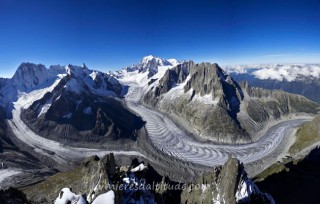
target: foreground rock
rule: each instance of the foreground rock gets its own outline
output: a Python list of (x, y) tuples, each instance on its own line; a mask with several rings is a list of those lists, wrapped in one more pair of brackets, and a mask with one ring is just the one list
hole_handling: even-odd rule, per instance
[(315, 148), (303, 159), (299, 161), (294, 160), (283, 164), (284, 168), (278, 172), (271, 175), (264, 179), (263, 181), (257, 182), (259, 188), (272, 194), (277, 203), (320, 203), (319, 191), (320, 177), (320, 148)]
[(223, 167), (215, 168), (214, 171), (201, 177), (194, 183), (189, 185), (187, 189), (182, 192), (181, 197), (181, 203), (193, 204), (194, 203), (220, 203), (224, 204), (243, 203), (261, 203), (259, 204), (275, 203), (272, 197), (268, 194), (261, 192), (257, 186), (248, 178), (242, 166), (237, 159), (230, 157)]
[(112, 153), (100, 159), (96, 156), (86, 159), (80, 166), (73, 170), (66, 172), (56, 174), (44, 182), (31, 186), (22, 189), (28, 199), (35, 203), (50, 203), (55, 201), (56, 204), (63, 204), (68, 202), (91, 203), (95, 204), (102, 203), (133, 203), (137, 202), (148, 203), (230, 203), (274, 203), (271, 196), (261, 192), (251, 180), (247, 178), (242, 166), (237, 159), (230, 158), (223, 167), (215, 168), (212, 172), (202, 176), (196, 182), (188, 184), (172, 182), (167, 178), (160, 175), (150, 166), (140, 162), (135, 158), (129, 166), (117, 166)]
[[(170, 203), (171, 201), (175, 203), (174, 199), (179, 198), (179, 196), (174, 196), (171, 198), (169, 197), (177, 192), (163, 191), (158, 192), (150, 186), (152, 182), (159, 183), (163, 180), (163, 184), (170, 182), (168, 179), (163, 178), (150, 166), (145, 165), (135, 160), (128, 166), (117, 167), (112, 153), (102, 158), (101, 159), (95, 156), (87, 159), (78, 167), (70, 171), (59, 173), (49, 178), (44, 182), (28, 187), (22, 188), (23, 192), (27, 195), (28, 199), (35, 203), (51, 203), (55, 201), (57, 204), (66, 200), (70, 201), (77, 201), (84, 200), (89, 203), (100, 203), (100, 198), (102, 201), (107, 197), (114, 197), (114, 203), (126, 203), (139, 200), (147, 203), (151, 201), (159, 203)], [(110, 196), (111, 192), (107, 195), (105, 194), (111, 191), (113, 191), (114, 196)]]
[[(78, 192), (82, 194), (98, 196), (103, 192), (110, 190), (108, 187), (109, 180), (108, 175), (112, 175), (115, 171), (116, 166), (115, 166), (113, 154), (111, 154), (101, 159), (96, 156), (86, 159), (81, 165), (74, 169), (70, 171), (59, 173), (49, 178), (45, 181), (41, 183), (28, 187), (22, 189), (27, 195), (29, 199), (35, 202), (45, 203), (49, 203), (55, 200), (57, 196), (63, 188), (68, 187), (72, 188), (73, 192)], [(95, 190), (93, 188), (96, 186)]]

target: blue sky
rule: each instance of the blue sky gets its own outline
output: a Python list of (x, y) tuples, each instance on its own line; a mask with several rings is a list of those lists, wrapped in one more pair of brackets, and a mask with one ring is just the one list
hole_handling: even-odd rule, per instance
[(112, 1), (84, 0), (28, 0), (0, 0), (0, 76), (11, 77), (20, 63), (26, 61), (48, 65), (55, 64), (79, 64), (86, 63), (88, 67), (104, 71), (118, 69), (138, 62), (143, 56), (151, 54), (165, 58), (192, 59), (198, 62), (203, 61), (216, 62), (220, 64), (281, 63), (320, 63), (320, 2), (308, 0), (297, 1), (293, 0), (212, 0), (208, 1), (170, 0), (116, 0)]

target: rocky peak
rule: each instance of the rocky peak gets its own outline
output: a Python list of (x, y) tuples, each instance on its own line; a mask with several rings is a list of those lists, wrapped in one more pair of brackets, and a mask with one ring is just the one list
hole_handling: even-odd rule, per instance
[(222, 94), (222, 88), (221, 81), (225, 81), (225, 77), (221, 68), (216, 64), (205, 63), (195, 64), (195, 63), (191, 61), (187, 63), (189, 68), (191, 77), (190, 79), (187, 83), (185, 87), (185, 92), (187, 92), (191, 89), (195, 90), (195, 94), (200, 94), (201, 96), (213, 93), (214, 96)]
[(106, 95), (120, 95), (122, 90), (122, 86), (116, 78), (108, 74), (103, 73), (99, 71), (96, 71), (88, 69), (84, 63), (82, 66), (77, 66), (68, 64), (70, 65), (65, 67), (65, 71), (70, 77), (70, 79), (66, 85), (66, 87), (68, 90), (78, 94), (86, 90), (93, 91), (96, 93)]
[(208, 95), (212, 95), (212, 100), (219, 100), (221, 106), (225, 109), (229, 111), (230, 115), (235, 117), (240, 108), (240, 102), (243, 98), (243, 93), (240, 87), (230, 76), (226, 75), (218, 64), (204, 63), (196, 64), (193, 62), (189, 62), (188, 65), (190, 72), (190, 80), (186, 84), (183, 91), (187, 92), (191, 89), (193, 91), (192, 96), (198, 94), (201, 96)]
[(229, 157), (229, 158), (222, 168), (219, 181), (220, 184), (220, 188), (219, 188), (221, 196), (225, 202), (226, 203), (236, 203), (236, 199), (235, 196), (237, 191), (237, 187), (239, 183), (240, 175), (242, 173), (241, 170), (242, 166), (240, 166), (240, 162), (235, 158)]
[(40, 64), (26, 63), (22, 63), (18, 68), (11, 80), (13, 84), (14, 85), (19, 88), (25, 90), (29, 90), (47, 81), (49, 77), (49, 74), (47, 69), (44, 65)]
[(90, 72), (90, 71), (85, 65), (83, 66), (77, 66), (69, 64), (65, 67), (66, 73), (72, 76), (78, 77), (81, 76), (85, 76), (89, 74)]
[(192, 61), (189, 61), (167, 70), (163, 77), (159, 82), (159, 86), (154, 89), (154, 93), (156, 97), (166, 93), (172, 89), (177, 84), (186, 83), (183, 88), (185, 93), (192, 91), (192, 95), (190, 100), (192, 100), (195, 95), (199, 95), (201, 97), (206, 96), (204, 95), (210, 96), (212, 101), (219, 101), (221, 107), (225, 109), (234, 117), (236, 117), (236, 113), (238, 113), (240, 108), (240, 101), (244, 98), (243, 93), (240, 87), (230, 76), (225, 74), (223, 70), (216, 64), (207, 63), (203, 63), (197, 64)]
[[(224, 204), (247, 203), (252, 203), (271, 204), (275, 203), (273, 199), (269, 194), (261, 192), (254, 182), (248, 178), (243, 166), (237, 159), (230, 156), (226, 162), (222, 167), (217, 167), (211, 172), (198, 178), (197, 183), (190, 184), (188, 188), (182, 192), (181, 197), (182, 204), (183, 203), (189, 204), (194, 203), (219, 203)], [(200, 188), (192, 188), (197, 185), (202, 187)]]

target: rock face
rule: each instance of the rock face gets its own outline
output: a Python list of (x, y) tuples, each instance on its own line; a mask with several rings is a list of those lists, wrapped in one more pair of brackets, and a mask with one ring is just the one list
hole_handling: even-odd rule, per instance
[(241, 109), (247, 114), (239, 114), (238, 118), (242, 125), (245, 129), (250, 131), (251, 134), (263, 128), (268, 121), (277, 120), (281, 119), (283, 116), (287, 116), (299, 113), (315, 114), (318, 110), (318, 104), (315, 103), (300, 95), (292, 94), (277, 90), (268, 90), (260, 88), (252, 87), (246, 82), (241, 82), (240, 85), (245, 95), (243, 103), (241, 105)]
[(242, 166), (237, 159), (230, 157), (223, 167), (215, 168), (213, 172), (203, 176), (199, 178), (197, 182), (189, 185), (187, 189), (182, 192), (181, 197), (181, 203), (220, 203), (224, 204), (243, 203), (274, 203), (274, 201), (270, 195), (261, 192), (258, 188), (247, 176)]
[(4, 87), (5, 87), (8, 81), (9, 80), (5, 78), (1, 78), (0, 76), (0, 90)]
[(204, 138), (222, 142), (246, 142), (251, 140), (246, 131), (241, 127), (236, 117), (243, 95), (237, 83), (223, 73), (222, 69), (216, 64), (203, 63), (199, 64), (192, 62), (188, 62), (177, 66), (167, 71), (159, 82), (159, 84), (152, 84), (149, 91), (144, 96), (143, 101), (148, 105), (156, 108), (164, 112), (177, 115), (187, 120), (200, 136)]
[(113, 154), (109, 154), (100, 159), (96, 156), (85, 159), (80, 166), (72, 170), (57, 174), (49, 178), (45, 181), (22, 189), (32, 203), (51, 203), (55, 200), (57, 204), (64, 200), (65, 193), (71, 194), (74, 199), (68, 201), (80, 200), (81, 199), (93, 204), (98, 203), (99, 198), (106, 196), (106, 193), (112, 191), (114, 195), (114, 203), (164, 203), (180, 203), (180, 190), (169, 189), (162, 186), (170, 184), (170, 180), (161, 176), (149, 165), (139, 163), (137, 159), (133, 159), (131, 164), (127, 166), (116, 166), (116, 161)]
[(235, 196), (237, 192), (237, 188), (239, 184), (239, 179), (242, 172), (239, 161), (235, 159), (229, 158), (225, 165), (223, 167), (221, 171), (221, 174), (220, 181), (218, 181), (221, 185), (219, 189), (219, 193), (221, 196), (221, 200), (224, 200), (226, 204), (227, 203), (233, 203), (237, 202)]
[(278, 91), (270, 91), (252, 88), (246, 83), (240, 85), (228, 75), (216, 64), (205, 63), (197, 64), (193, 62), (186, 62), (177, 66), (167, 70), (163, 77), (157, 82), (150, 83), (146, 93), (143, 97), (143, 102), (147, 105), (173, 116), (176, 118), (181, 118), (187, 123), (181, 125), (192, 127), (195, 132), (203, 138), (218, 142), (227, 143), (246, 143), (252, 141), (252, 135), (259, 131), (271, 120), (277, 120), (284, 116), (298, 112), (315, 113), (318, 105), (310, 101), (303, 97)]
[(320, 201), (318, 188), (320, 180), (320, 156), (320, 148), (315, 148), (300, 161), (292, 161), (285, 164), (286, 169), (274, 174), (270, 175), (266, 179), (262, 181), (257, 183), (260, 189), (271, 193), (275, 200), (279, 203), (319, 203)]
[(18, 68), (11, 80), (13, 81), (13, 84), (25, 90), (30, 90), (35, 87), (41, 84), (46, 82), (50, 76), (45, 66), (41, 64), (35, 65), (37, 64), (27, 63), (22, 63)]

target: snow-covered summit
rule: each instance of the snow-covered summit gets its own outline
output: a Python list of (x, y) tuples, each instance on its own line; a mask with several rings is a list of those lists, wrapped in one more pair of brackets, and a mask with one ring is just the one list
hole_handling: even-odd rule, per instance
[(139, 73), (143, 73), (148, 72), (148, 77), (150, 77), (154, 75), (158, 72), (158, 68), (160, 67), (167, 66), (165, 67), (171, 66), (175, 66), (181, 63), (175, 59), (172, 59), (168, 60), (158, 57), (156, 57), (152, 55), (148, 55), (148, 56), (143, 57), (141, 61), (138, 64), (129, 66), (124, 69), (127, 72), (133, 72), (138, 70)]
[(175, 59), (165, 59), (151, 55), (150, 55), (143, 57), (141, 61), (137, 64), (132, 65), (123, 69), (119, 71), (114, 72), (112, 75), (116, 77), (118, 79), (123, 83), (125, 84), (130, 82), (130, 83), (134, 82), (139, 84), (142, 86), (146, 85), (151, 80), (159, 80), (164, 75), (165, 71), (182, 63), (182, 62), (179, 61)]
[(162, 58), (153, 56), (154, 55), (150, 55), (143, 57), (143, 58), (140, 63), (143, 67), (158, 66), (167, 66), (172, 65), (169, 61)]
[(112, 76), (99, 71), (91, 70), (87, 68), (85, 64), (81, 66), (77, 66), (68, 64), (65, 68), (67, 75), (71, 77), (71, 79), (67, 82), (65, 86), (67, 90), (78, 94), (88, 89), (93, 92), (98, 94), (105, 95), (114, 95), (112, 96), (119, 95), (121, 92), (121, 84)]

